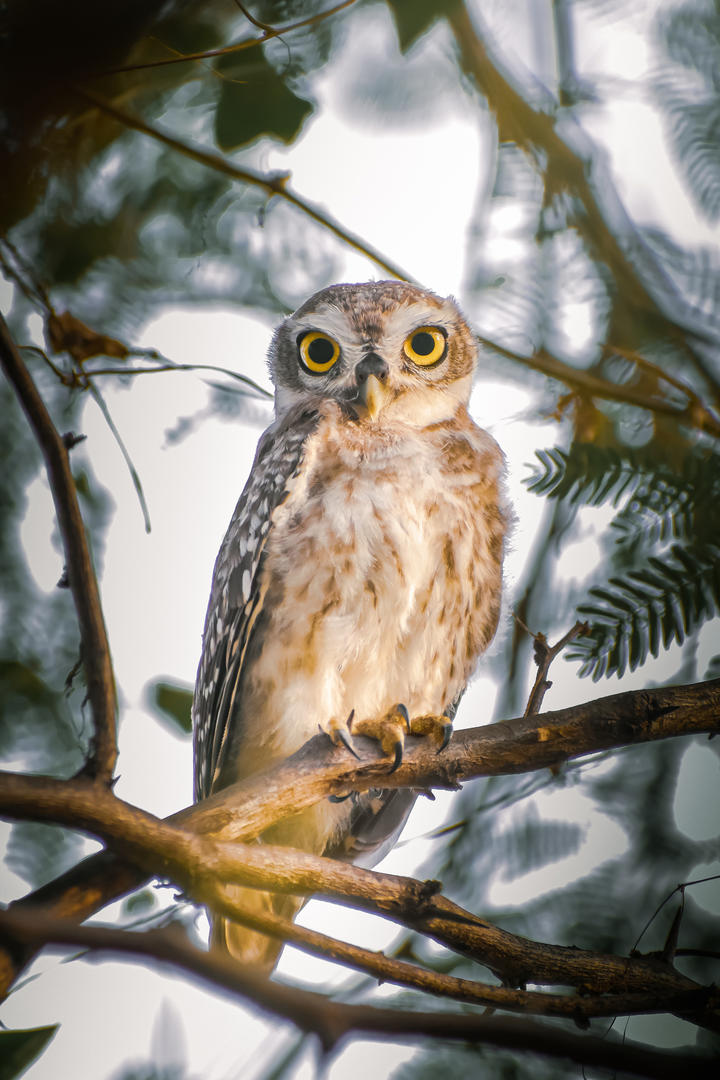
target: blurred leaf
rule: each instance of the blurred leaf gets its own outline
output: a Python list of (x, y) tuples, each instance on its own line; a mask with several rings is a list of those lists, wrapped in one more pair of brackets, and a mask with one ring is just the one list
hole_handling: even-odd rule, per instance
[(123, 901), (123, 911), (128, 915), (136, 916), (149, 913), (156, 905), (156, 896), (153, 888), (144, 888), (132, 894)]
[(426, 32), (435, 21), (450, 14), (452, 8), (457, 5), (457, 0), (387, 0), (395, 22), (400, 49), (404, 54)]
[(660, 33), (669, 61), (656, 81), (656, 95), (667, 116), (671, 145), (679, 168), (684, 174), (700, 209), (710, 221), (717, 221), (720, 216), (720, 77), (718, 73), (717, 57), (720, 50), (720, 9), (712, 2), (689, 3), (661, 13)]
[(20, 822), (13, 825), (7, 846), (5, 860), (8, 867), (26, 881), (34, 889), (38, 888), (67, 870), (81, 858), (84, 841), (80, 835), (60, 826), (31, 822)]
[(283, 77), (267, 60), (261, 48), (253, 48), (220, 59), (216, 68), (223, 76), (221, 92), (215, 115), (215, 138), (220, 148), (227, 151), (246, 145), (263, 136), (276, 137), (286, 143), (291, 142), (299, 132), (303, 123), (315, 108), (309, 100), (298, 95), (288, 87)]
[(14, 1080), (25, 1072), (29, 1065), (37, 1059), (52, 1039), (59, 1028), (59, 1024), (49, 1026), (20, 1030), (0, 1030), (0, 1080)]
[(158, 681), (149, 685), (147, 691), (151, 705), (156, 711), (160, 719), (164, 720), (173, 733), (187, 735), (191, 734), (192, 728), (191, 710), (193, 695), (192, 688), (180, 684)]

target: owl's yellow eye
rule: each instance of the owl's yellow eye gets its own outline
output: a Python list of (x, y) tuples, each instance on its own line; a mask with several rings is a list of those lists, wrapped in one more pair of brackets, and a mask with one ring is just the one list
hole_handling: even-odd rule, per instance
[(446, 350), (447, 341), (445, 333), (439, 328), (431, 326), (423, 326), (414, 331), (406, 339), (403, 346), (406, 357), (416, 365), (429, 366), (437, 363), (443, 358)]
[(339, 358), (340, 348), (336, 341), (324, 333), (316, 331), (310, 331), (303, 334), (298, 340), (300, 360), (304, 368), (312, 374), (323, 374), (330, 370)]

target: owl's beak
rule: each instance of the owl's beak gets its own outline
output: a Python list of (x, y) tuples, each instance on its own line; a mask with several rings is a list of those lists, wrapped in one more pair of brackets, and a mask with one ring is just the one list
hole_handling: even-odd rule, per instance
[(390, 396), (390, 391), (387, 383), (389, 370), (386, 362), (375, 353), (371, 353), (359, 362), (355, 370), (357, 392), (353, 405), (361, 418), (367, 417), (374, 422)]

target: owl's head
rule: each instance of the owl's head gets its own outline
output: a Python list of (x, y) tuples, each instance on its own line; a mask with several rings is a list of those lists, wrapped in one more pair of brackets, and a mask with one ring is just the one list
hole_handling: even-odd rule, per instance
[(298, 403), (318, 404), (329, 399), (338, 402), (349, 419), (363, 424), (400, 422), (419, 427), (449, 419), (469, 398), (477, 351), (474, 339), (455, 302), (400, 281), (334, 285), (315, 294), (277, 328), (270, 348), (269, 361), (276, 392), (276, 411), (279, 416)]

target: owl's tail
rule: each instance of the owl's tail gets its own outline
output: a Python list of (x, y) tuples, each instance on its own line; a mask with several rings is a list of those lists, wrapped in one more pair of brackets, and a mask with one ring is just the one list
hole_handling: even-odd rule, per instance
[[(252, 967), (255, 971), (269, 975), (275, 967), (284, 943), (279, 939), (268, 936), (222, 916), (211, 916), (211, 930), (210, 943), (212, 948), (220, 948), (245, 965)], [(290, 920), (294, 918), (305, 903), (305, 898), (264, 892), (239, 886), (228, 891), (234, 900), (251, 914), (274, 914)]]

